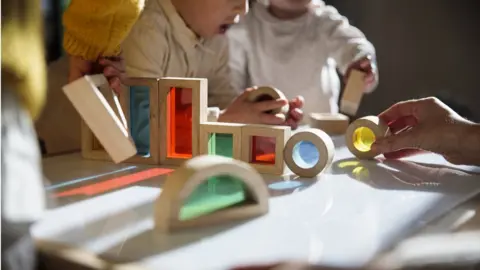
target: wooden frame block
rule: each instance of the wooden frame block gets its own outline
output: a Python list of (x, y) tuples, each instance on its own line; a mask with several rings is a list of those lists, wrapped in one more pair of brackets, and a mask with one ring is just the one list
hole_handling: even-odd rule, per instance
[[(251, 102), (256, 102), (268, 100), (286, 99), (286, 97), (284, 93), (277, 89), (272, 87), (266, 86), (257, 87), (255, 86), (253, 92), (252, 90), (248, 96), (248, 100)], [(268, 111), (268, 113), (275, 114), (276, 114), (280, 113), (286, 116), (288, 113), (289, 109), (289, 105), (287, 104), (282, 107), (274, 110)]]
[[(183, 165), (168, 176), (158, 199), (156, 200), (154, 214), (155, 226), (158, 231), (165, 233), (182, 229), (215, 224), (254, 217), (267, 213), (269, 208), (268, 203), (269, 196), (268, 189), (260, 174), (247, 164), (240, 161), (220, 156), (205, 155), (199, 156), (186, 161)], [(202, 184), (206, 182), (209, 178), (223, 175), (228, 175), (240, 179), (245, 185), (254, 203), (229, 207), (201, 216), (191, 219), (181, 220), (181, 212), (183, 204), (194, 191)]]
[(365, 73), (361, 72), (357, 70), (352, 70), (350, 74), (341, 99), (340, 104), (340, 111), (341, 111), (352, 116), (356, 115), (357, 112), (364, 94), (365, 83), (364, 82)]
[[(310, 128), (296, 133), (288, 140), (284, 150), (284, 155), (285, 163), (292, 172), (301, 177), (307, 177), (309, 178), (314, 177), (321, 173), (325, 168), (331, 165), (335, 154), (335, 147), (333, 142), (327, 133), (319, 129)], [(313, 144), (317, 149), (319, 156), (317, 162), (312, 166), (303, 160), (295, 146), (302, 141), (307, 141)]]
[(200, 146), (199, 155), (209, 155), (209, 146), (210, 134), (232, 134), (232, 154), (231, 158), (241, 160), (242, 140), (242, 129), (246, 124), (229, 123), (215, 122), (205, 122), (200, 124)]
[(321, 129), (329, 135), (333, 136), (338, 135), (344, 135), (349, 125), (349, 117), (340, 113), (336, 114), (328, 113), (310, 113), (310, 126), (313, 128)]
[[(130, 86), (145, 86), (149, 88), (149, 124), (150, 142), (149, 157), (144, 157), (137, 154), (137, 148), (135, 151), (135, 155), (128, 159), (123, 161), (126, 163), (149, 164), (154, 165), (159, 164), (160, 158), (159, 124), (159, 118), (158, 113), (160, 112), (159, 105), (159, 78), (127, 78), (124, 83), (123, 91), (120, 96), (120, 104), (116, 112), (125, 112), (125, 116), (121, 113), (121, 117), (123, 124), (127, 129), (127, 133), (131, 134), (129, 128), (131, 124), (130, 119), (131, 114), (130, 109)], [(110, 160), (109, 156), (106, 153), (88, 127), (84, 125), (82, 127), (82, 153), (84, 158), (96, 160)]]
[[(160, 80), (160, 160), (160, 164), (171, 165), (180, 165), (188, 159), (197, 156), (199, 152), (199, 139), (200, 123), (207, 122), (207, 107), (208, 83), (207, 79), (193, 78), (185, 78), (165, 77)], [(169, 149), (169, 133), (173, 132), (169, 126), (169, 109), (171, 105), (168, 99), (172, 88), (176, 88), (191, 89), (192, 93), (191, 99), (192, 109), (192, 116), (191, 121), (192, 129), (191, 156), (189, 155), (173, 157), (168, 155)]]
[[(64, 92), (82, 118), (85, 124), (82, 130), (82, 136), (87, 132), (86, 125), (94, 132), (91, 136), (92, 139), (94, 134), (105, 148), (104, 157), (110, 157), (116, 163), (122, 162), (136, 154), (136, 149), (133, 142), (130, 139), (124, 123), (116, 116), (114, 111), (98, 88), (98, 87), (109, 83), (101, 73), (100, 75), (85, 76), (63, 87)], [(90, 142), (82, 140), (82, 154), (87, 154), (84, 143)], [(117, 99), (116, 101), (118, 112), (123, 113)], [(89, 140), (88, 135), (86, 139)]]
[(376, 116), (365, 116), (367, 117), (360, 118), (355, 121), (348, 127), (345, 138), (347, 146), (351, 153), (360, 159), (372, 159), (377, 155), (371, 151), (370, 147), (377, 138), (381, 138), (389, 135), (390, 131), (388, 125), (382, 121)]
[(160, 160), (160, 140), (159, 136), (160, 130), (160, 119), (159, 115), (160, 111), (159, 103), (160, 93), (160, 78), (127, 78), (124, 83), (125, 86), (120, 99), (122, 107), (126, 113), (127, 125), (129, 128), (131, 125), (131, 115), (130, 104), (131, 93), (130, 87), (137, 86), (145, 86), (149, 88), (149, 147), (149, 157), (145, 157), (137, 155), (128, 160), (127, 162), (135, 163), (152, 164), (152, 165), (159, 164)]
[[(270, 174), (283, 175), (285, 172), (285, 166), (283, 154), (283, 150), (287, 141), (291, 135), (291, 128), (288, 126), (278, 126), (258, 125), (254, 125), (250, 124), (244, 126), (242, 130), (242, 160), (248, 163), (257, 170), (261, 173)], [(252, 136), (269, 137), (274, 138), (275, 144), (275, 164), (256, 164), (251, 162), (252, 152)]]

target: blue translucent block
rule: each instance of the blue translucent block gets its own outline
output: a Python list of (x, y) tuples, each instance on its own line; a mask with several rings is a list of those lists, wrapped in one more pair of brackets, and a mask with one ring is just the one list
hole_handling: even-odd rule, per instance
[(130, 130), (132, 137), (137, 149), (137, 154), (146, 156), (150, 154), (150, 129), (149, 124), (150, 120), (149, 87), (147, 86), (131, 86), (129, 91), (130, 95)]
[(300, 141), (294, 146), (292, 156), (293, 154), (293, 159), (296, 164), (300, 167), (304, 169), (308, 169), (313, 167), (318, 163), (319, 159), (319, 152), (318, 150), (312, 142), (308, 141)]

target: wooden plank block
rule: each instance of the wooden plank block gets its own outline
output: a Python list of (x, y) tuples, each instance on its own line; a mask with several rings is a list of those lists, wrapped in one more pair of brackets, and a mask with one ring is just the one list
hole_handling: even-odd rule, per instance
[[(269, 208), (268, 202), (269, 196), (268, 189), (262, 177), (255, 169), (244, 162), (221, 156), (203, 155), (188, 160), (183, 165), (168, 176), (161, 193), (155, 204), (154, 217), (156, 230), (160, 232), (165, 233), (183, 229), (216, 224), (254, 217), (267, 213)], [(207, 194), (201, 193), (203, 199), (210, 197), (218, 202), (218, 194), (224, 200), (229, 194), (237, 197), (238, 192), (248, 192), (243, 194), (248, 201), (238, 201), (215, 210), (210, 209), (205, 215), (205, 204), (201, 204), (191, 205), (190, 210), (203, 209), (203, 214), (193, 216), (191, 210), (187, 216), (183, 210), (184, 204), (189, 202), (189, 197), (202, 185), (208, 187)], [(214, 179), (222, 176), (232, 177), (235, 187), (216, 189), (216, 185), (231, 180), (226, 178)]]
[[(218, 148), (217, 142), (219, 138), (215, 137), (211, 137), (212, 135), (217, 136), (220, 134), (222, 136), (226, 136), (231, 135), (232, 139), (232, 154), (231, 158), (239, 160), (241, 159), (241, 152), (242, 128), (245, 124), (232, 123), (212, 122), (205, 122), (200, 124), (200, 148), (199, 155), (209, 155), (210, 140), (216, 140), (216, 142), (211, 142)], [(219, 153), (216, 154), (219, 155)]]
[[(287, 141), (291, 135), (291, 128), (288, 126), (279, 126), (259, 125), (247, 124), (242, 129), (242, 158), (241, 160), (250, 164), (261, 173), (270, 174), (283, 175), (285, 172), (285, 166), (283, 154), (283, 151)], [(263, 152), (263, 155), (258, 153)], [(274, 147), (272, 148), (273, 143), (274, 143)]]
[(332, 136), (345, 134), (346, 131), (349, 125), (349, 117), (345, 115), (341, 114), (323, 113), (310, 113), (310, 119), (311, 127), (323, 130), (323, 131)]
[(361, 72), (357, 70), (352, 70), (349, 78), (345, 87), (340, 103), (340, 111), (345, 113), (351, 116), (355, 116), (357, 112), (361, 102), (364, 92), (365, 85), (364, 81), (365, 73)]
[(375, 158), (376, 154), (372, 152), (370, 148), (373, 143), (376, 139), (388, 136), (389, 132), (389, 127), (382, 121), (376, 116), (365, 116), (367, 117), (360, 118), (353, 122), (348, 128), (345, 137), (347, 147), (353, 155), (360, 159), (370, 159)]
[(121, 162), (131, 157), (136, 154), (136, 149), (133, 143), (130, 139), (127, 131), (120, 120), (115, 114), (113, 110), (97, 87), (107, 83), (106, 77), (101, 75), (85, 76), (63, 87), (64, 92), (82, 118), (92, 131), (104, 147), (106, 151), (115, 163)]
[[(200, 123), (207, 121), (207, 107), (208, 83), (207, 79), (197, 78), (187, 78), (165, 77), (160, 80), (160, 98), (159, 102), (160, 106), (160, 164), (169, 165), (180, 165), (188, 159), (197, 156), (199, 152), (199, 139)], [(182, 139), (181, 144), (175, 144), (179, 138)], [(179, 111), (178, 115), (170, 112), (175, 110)], [(177, 146), (184, 148), (178, 151)], [(191, 108), (191, 118), (189, 117), (190, 113), (189, 108)], [(191, 135), (191, 144), (189, 142)]]

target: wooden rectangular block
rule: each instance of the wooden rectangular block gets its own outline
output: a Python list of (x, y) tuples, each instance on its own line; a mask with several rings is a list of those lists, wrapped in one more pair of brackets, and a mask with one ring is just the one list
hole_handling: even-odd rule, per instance
[(352, 70), (349, 78), (345, 87), (340, 103), (340, 111), (352, 116), (356, 115), (362, 99), (364, 92), (364, 86), (365, 88), (364, 79), (365, 74), (357, 70)]
[[(131, 133), (130, 127), (132, 126), (131, 117), (131, 87), (135, 86), (138, 87), (144, 86), (148, 89), (149, 109), (149, 153), (146, 155), (139, 155), (134, 143), (135, 151), (135, 155), (123, 162), (127, 163), (148, 164), (159, 164), (160, 158), (159, 124), (159, 117), (158, 115), (160, 111), (159, 106), (159, 83), (160, 79), (156, 78), (127, 78), (124, 82), (123, 92), (120, 95), (120, 101), (115, 102), (117, 105), (117, 112), (125, 112), (125, 114), (121, 113), (119, 117), (123, 125), (129, 134)], [(90, 130), (83, 123), (82, 128), (82, 154), (84, 158), (98, 160), (110, 160), (102, 146), (96, 139)], [(129, 136), (131, 141), (133, 141), (133, 137)], [(109, 96), (105, 91), (103, 91), (106, 96)]]
[(208, 84), (207, 79), (195, 78), (185, 78), (165, 77), (160, 80), (160, 160), (160, 164), (171, 165), (180, 165), (186, 160), (198, 155), (199, 153), (199, 139), (200, 123), (207, 121), (207, 98)]
[[(105, 97), (97, 88), (108, 83), (105, 77), (101, 74), (97, 75), (85, 76), (63, 87), (64, 92), (80, 115), (86, 125), (90, 128), (93, 133), (98, 139), (105, 148), (104, 156), (111, 158), (115, 163), (121, 162), (131, 157), (136, 154), (136, 149), (128, 134), (126, 127), (117, 116)], [(85, 125), (82, 129), (82, 134), (86, 132)], [(82, 140), (82, 153), (87, 150), (83, 149), (84, 143)], [(90, 140), (87, 135), (86, 140)]]
[(242, 127), (246, 125), (244, 124), (214, 122), (205, 122), (200, 124), (200, 146), (199, 155), (206, 155), (210, 154), (226, 156), (234, 159), (241, 160), (241, 151), (242, 147), (241, 143), (242, 137)]
[[(242, 129), (242, 160), (250, 164), (261, 173), (270, 174), (283, 175), (285, 171), (285, 165), (283, 155), (283, 151), (286, 144), (291, 135), (291, 128), (288, 126), (279, 126), (255, 125), (247, 124)], [(274, 147), (272, 146), (274, 142)]]
[(329, 135), (333, 136), (338, 135), (344, 135), (349, 125), (349, 117), (340, 113), (336, 114), (326, 113), (310, 113), (310, 126), (313, 128), (321, 129)]

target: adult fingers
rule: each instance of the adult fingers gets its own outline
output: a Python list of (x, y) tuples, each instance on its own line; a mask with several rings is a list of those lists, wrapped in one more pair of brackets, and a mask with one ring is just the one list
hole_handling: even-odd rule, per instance
[(400, 118), (408, 116), (412, 116), (418, 119), (419, 115), (418, 114), (418, 100), (410, 100), (408, 101), (398, 102), (387, 109), (378, 115), (378, 117), (386, 123), (389, 124), (394, 121)]
[(399, 159), (407, 157), (425, 153), (428, 152), (421, 149), (403, 149), (397, 151), (384, 153), (385, 158), (390, 159)]
[(421, 130), (413, 128), (413, 129), (408, 130), (395, 135), (391, 135), (384, 138), (377, 139), (372, 146), (372, 151), (379, 154), (389, 153), (394, 152), (405, 149), (420, 149), (421, 147), (420, 142)]
[(280, 114), (275, 114), (275, 115), (267, 113), (261, 113), (260, 115), (260, 119), (261, 123), (269, 125), (280, 125), (284, 123), (286, 119), (284, 114), (278, 113)]
[(288, 101), (284, 99), (279, 99), (275, 100), (270, 100), (257, 102), (253, 104), (253, 109), (257, 111), (258, 112), (263, 112), (268, 111), (279, 108), (289, 103), (288, 102)]
[(392, 122), (390, 122), (388, 126), (389, 126), (390, 130), (393, 134), (395, 134), (407, 128), (412, 127), (418, 124), (418, 120), (415, 117), (411, 116), (405, 116), (395, 120)]

